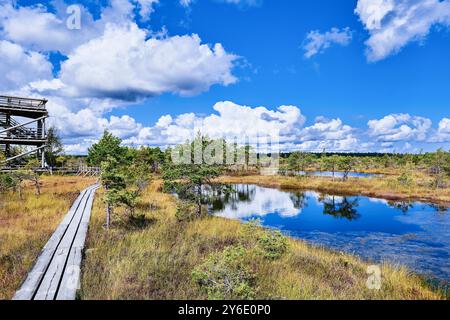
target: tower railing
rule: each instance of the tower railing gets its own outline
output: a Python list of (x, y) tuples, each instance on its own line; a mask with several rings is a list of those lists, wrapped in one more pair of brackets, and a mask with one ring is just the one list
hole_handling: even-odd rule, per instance
[(27, 98), (18, 97), (2, 96), (0, 94), (0, 106), (10, 107), (22, 109), (40, 109), (45, 110), (46, 106), (47, 100), (43, 99), (39, 99)]

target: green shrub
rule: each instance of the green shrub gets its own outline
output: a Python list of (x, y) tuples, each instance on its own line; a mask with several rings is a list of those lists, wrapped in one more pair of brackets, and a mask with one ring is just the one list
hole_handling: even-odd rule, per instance
[(206, 216), (207, 215), (207, 211), (204, 207), (200, 207), (201, 212), (197, 212), (199, 211), (199, 207), (194, 203), (190, 201), (180, 201), (177, 207), (176, 216), (177, 220), (180, 222), (186, 222), (195, 220)]
[(406, 172), (403, 172), (398, 178), (397, 180), (400, 184), (405, 186), (409, 186), (413, 184), (414, 180), (411, 174)]
[(261, 234), (258, 239), (258, 247), (261, 251), (264, 257), (271, 260), (275, 260), (280, 258), (286, 253), (288, 246), (288, 241), (286, 237), (279, 231), (271, 230), (267, 230)]
[(245, 224), (243, 228), (242, 239), (242, 243), (246, 246), (254, 250), (266, 258), (271, 260), (275, 260), (281, 258), (286, 252), (288, 248), (288, 239), (279, 231), (268, 229), (262, 228), (260, 220), (252, 220)]
[(17, 185), (17, 180), (12, 176), (8, 174), (0, 174), (0, 193), (6, 192), (8, 190), (16, 187)]
[(242, 244), (247, 247), (253, 247), (257, 244), (254, 241), (258, 239), (260, 234), (265, 231), (261, 225), (261, 220), (257, 219), (256, 219), (249, 221), (244, 224), (243, 225), (240, 239)]
[(224, 251), (210, 255), (204, 263), (195, 268), (192, 274), (192, 278), (197, 285), (208, 295), (208, 299), (215, 300), (229, 299), (234, 300), (249, 300), (254, 299), (256, 295), (255, 290), (255, 277), (249, 266), (247, 259), (248, 251), (241, 246), (233, 246), (227, 247)]

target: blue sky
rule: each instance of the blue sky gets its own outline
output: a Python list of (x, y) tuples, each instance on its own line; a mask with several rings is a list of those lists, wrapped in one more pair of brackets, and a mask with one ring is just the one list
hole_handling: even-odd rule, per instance
[[(243, 115), (238, 119), (259, 125), (261, 131), (280, 130), (285, 150), (376, 151), (416, 152), (421, 149), (433, 150), (439, 147), (450, 148), (450, 35), (450, 1), (426, 0), (366, 0), (352, 1), (318, 0), (312, 1), (264, 0), (256, 1), (198, 0), (194, 1), (138, 0), (44, 2), (0, 0), (0, 5), (9, 6), (0, 17), (0, 40), (19, 47), (33, 69), (36, 63), (28, 60), (35, 53), (50, 64), (51, 74), (39, 68), (36, 79), (25, 77), (0, 85), (0, 91), (43, 96), (50, 98), (55, 123), (69, 145), (68, 152), (81, 153), (107, 128), (119, 135), (129, 144), (168, 145), (181, 141), (200, 127), (213, 137), (221, 127), (226, 135), (252, 135), (238, 130), (246, 126), (221, 110), (231, 110), (230, 114)], [(152, 66), (145, 57), (135, 65), (133, 55), (131, 35), (112, 40), (115, 28), (107, 38), (107, 24), (112, 24), (136, 36), (143, 29), (146, 39), (156, 39), (162, 54), (153, 58), (151, 47), (141, 55), (152, 55)], [(42, 19), (49, 25), (41, 30), (47, 37), (39, 38), (38, 31), (19, 27), (22, 8), (27, 8), (35, 21)], [(81, 30), (67, 30), (65, 9), (70, 3), (83, 7)], [(130, 48), (123, 64), (115, 55), (110, 58), (108, 41)], [(140, 79), (140, 71), (165, 73), (164, 79), (157, 75)], [(171, 41), (180, 42), (178, 49), (168, 49), (164, 44)], [(226, 55), (220, 57), (214, 47), (219, 42)], [(198, 55), (197, 48), (206, 45), (211, 52)], [(58, 40), (59, 36), (74, 37), (72, 42)], [(198, 35), (199, 42), (192, 46), (193, 34)], [(100, 57), (99, 62), (85, 61), (93, 56)], [(9, 70), (8, 61), (4, 62), (0, 70)], [(108, 76), (95, 79), (90, 79), (103, 72)], [(277, 110), (281, 106), (290, 106), (289, 111)], [(190, 44), (182, 43), (177, 36), (183, 37)], [(180, 70), (171, 70), (174, 65), (181, 64)], [(135, 89), (141, 82), (146, 90)], [(131, 30), (124, 24), (132, 24), (137, 27)], [(113, 14), (105, 18), (108, 7)], [(162, 71), (157, 68), (159, 64), (167, 66)], [(182, 48), (189, 45), (192, 54)], [(67, 67), (60, 71), (60, 61)], [(268, 110), (257, 110), (261, 105)], [(174, 54), (170, 50), (183, 51)]]

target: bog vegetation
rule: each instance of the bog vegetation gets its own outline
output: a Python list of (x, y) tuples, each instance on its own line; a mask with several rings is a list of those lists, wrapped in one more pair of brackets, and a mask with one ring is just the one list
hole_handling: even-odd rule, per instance
[[(105, 188), (96, 201), (85, 263), (83, 269), (81, 299), (344, 299), (435, 299), (444, 297), (430, 288), (421, 279), (402, 268), (383, 265), (383, 287), (381, 291), (368, 290), (365, 283), (367, 279), (367, 265), (356, 257), (310, 246), (301, 241), (289, 239), (279, 232), (262, 228), (257, 222), (243, 224), (207, 215), (208, 187), (219, 193), (234, 192), (226, 185), (227, 179), (265, 179), (274, 183), (285, 179), (306, 186), (327, 180), (335, 189), (337, 185), (348, 185), (348, 173), (354, 170), (383, 172), (393, 178), (390, 182), (399, 186), (401, 192), (406, 184), (413, 185), (419, 182), (415, 178), (418, 171), (427, 178), (425, 184), (417, 187), (447, 192), (448, 180), (448, 153), (440, 150), (436, 153), (410, 156), (406, 155), (342, 155), (294, 153), (281, 159), (281, 166), (290, 177), (263, 177), (255, 175), (261, 167), (247, 163), (229, 166), (219, 163), (197, 164), (194, 155), (199, 144), (204, 152), (212, 141), (200, 135), (195, 140), (181, 146), (192, 154), (191, 160), (178, 163), (170, 161), (172, 151), (146, 148), (120, 150), (120, 142), (107, 133), (92, 149), (93, 159), (102, 153), (102, 180)], [(342, 179), (305, 177), (295, 176), (290, 171), (307, 171), (324, 170), (345, 172)], [(107, 231), (105, 227), (105, 207), (115, 213)], [(137, 180), (128, 173), (129, 168), (136, 168), (142, 188), (137, 187)], [(133, 193), (132, 210), (123, 195)], [(109, 153), (104, 150), (116, 150)], [(120, 159), (113, 157), (120, 154)]]
[[(384, 284), (381, 291), (368, 290), (365, 285), (367, 264), (355, 257), (309, 246), (303, 242), (291, 239), (278, 232), (262, 228), (257, 221), (243, 225), (239, 223), (209, 216), (206, 207), (211, 188), (217, 193), (234, 193), (228, 183), (241, 182), (314, 189), (325, 192), (333, 192), (337, 189), (352, 193), (378, 195), (393, 194), (397, 197), (424, 197), (431, 201), (449, 201), (450, 153), (440, 149), (434, 153), (408, 154), (340, 154), (296, 152), (282, 155), (279, 167), (284, 176), (270, 177), (258, 175), (266, 164), (249, 162), (252, 157), (258, 159), (250, 147), (238, 148), (235, 144), (228, 148), (225, 140), (214, 141), (199, 134), (195, 140), (165, 151), (151, 147), (132, 148), (123, 146), (121, 140), (106, 131), (100, 141), (91, 147), (87, 158), (65, 157), (55, 142), (50, 162), (56, 165), (85, 165), (102, 167), (100, 181), (103, 187), (96, 198), (83, 268), (81, 299), (265, 299), (269, 298), (280, 299), (428, 299), (443, 298), (441, 294), (432, 290), (418, 277), (401, 268), (383, 265)], [(40, 177), (34, 170), (36, 163), (31, 160), (21, 171), (0, 174), (0, 198), (23, 199), (32, 203), (22, 213), (21, 203), (1, 202), (0, 209), (2, 222), (5, 218), (13, 227), (16, 221), (22, 221), (24, 212), (46, 213), (53, 223), (42, 227), (48, 220), (41, 215), (34, 217), (38, 222), (31, 233), (37, 235), (15, 240), (11, 233), (15, 228), (0, 229), (1, 244), (10, 243), (2, 252), (0, 259), (1, 286), (7, 288), (0, 297), (9, 297), (52, 229), (75, 195), (47, 199), (53, 194), (46, 182), (60, 183), (60, 177)], [(196, 161), (196, 151), (207, 152), (212, 142), (225, 148), (211, 150), (211, 158), (220, 158), (222, 150), (232, 150), (232, 158), (244, 160), (231, 164), (220, 162), (200, 163)], [(376, 179), (350, 179), (348, 174), (353, 171), (384, 174)], [(172, 155), (182, 149), (191, 155), (190, 160), (179, 163), (171, 161)], [(333, 178), (298, 175), (299, 171), (331, 171)], [(26, 252), (27, 262), (19, 261), (15, 253)], [(74, 185), (74, 191), (85, 185), (85, 180)], [(57, 216), (48, 213), (53, 208), (59, 208)], [(343, 173), (339, 179), (333, 176), (338, 171)], [(23, 266), (14, 274), (19, 262)], [(58, 192), (68, 191), (57, 186)], [(27, 241), (33, 241), (32, 251)], [(36, 228), (46, 230), (39, 233)]]
[(104, 227), (104, 193), (100, 192), (95, 203), (87, 245), (86, 256), (82, 270), (82, 285), (80, 299), (286, 299), (435, 299), (444, 298), (443, 294), (429, 288), (422, 279), (412, 274), (408, 270), (382, 264), (383, 285), (381, 290), (369, 290), (366, 286), (368, 265), (356, 257), (311, 246), (302, 241), (293, 240), (273, 231), (261, 228), (257, 222), (250, 224), (209, 216), (180, 221), (177, 216), (177, 198), (161, 191), (165, 182), (154, 178), (138, 201), (146, 222), (136, 225), (115, 219), (107, 232)]

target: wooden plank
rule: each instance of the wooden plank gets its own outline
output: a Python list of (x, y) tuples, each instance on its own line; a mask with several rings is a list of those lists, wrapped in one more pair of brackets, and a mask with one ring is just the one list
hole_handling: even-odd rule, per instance
[(58, 300), (75, 300), (77, 291), (79, 288), (81, 268), (82, 254), (84, 247), (88, 229), (89, 222), (90, 220), (95, 193), (96, 189), (91, 190), (89, 197), (78, 232), (77, 233), (74, 242), (70, 251), (67, 263), (56, 298)]
[[(42, 259), (42, 263), (39, 266), (39, 271), (34, 278), (34, 283), (32, 283), (32, 286), (28, 285), (24, 286), (33, 289), (28, 291), (32, 291), (31, 298), (29, 292), (26, 298), (31, 300), (38, 290), (53, 260), (62, 254), (61, 252), (58, 252), (58, 248), (64, 236), (66, 235), (69, 228), (74, 219), (78, 209), (82, 204), (85, 200), (88, 194), (89, 188), (87, 188), (72, 207), (69, 213), (66, 218), (62, 223), (60, 228), (54, 233), (54, 238), (50, 240), (43, 256), (38, 259)], [(24, 299), (23, 295), (19, 295), (16, 299)]]
[(60, 287), (56, 296), (56, 300), (75, 300), (77, 291), (79, 288), (79, 283), (81, 271), (82, 252), (83, 248), (77, 247), (73, 247), (68, 255), (67, 264), (63, 276)]
[(53, 300), (56, 296), (57, 291), (65, 266), (69, 252), (77, 232), (89, 197), (90, 191), (93, 187), (89, 187), (87, 195), (82, 200), (66, 232), (60, 242), (57, 249), (56, 253), (51, 261), (34, 298), (36, 300)]
[(72, 220), (77, 209), (82, 200), (87, 194), (89, 188), (82, 191), (64, 218), (43, 249), (34, 266), (24, 282), (13, 298), (15, 300), (31, 300), (36, 292), (41, 281), (56, 251), (57, 247), (67, 230), (69, 225)]

